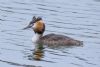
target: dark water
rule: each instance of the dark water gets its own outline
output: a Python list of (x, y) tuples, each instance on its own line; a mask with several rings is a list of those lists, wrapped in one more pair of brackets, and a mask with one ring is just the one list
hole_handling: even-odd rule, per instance
[[(56, 67), (54, 66), (59, 67), (100, 67), (100, 0), (0, 0), (0, 67)], [(76, 39), (84, 41), (84, 43), (83, 47), (57, 47), (55, 48), (51, 47), (47, 47), (42, 51), (44, 52), (40, 52), (42, 59), (41, 57), (41, 61), (34, 60), (32, 57), (33, 56), (34, 48), (35, 48), (31, 40), (31, 39), (34, 34), (34, 33), (31, 29), (27, 30), (22, 30), (23, 27), (25, 27), (34, 15), (43, 17), (44, 20), (46, 25), (46, 30), (45, 34), (52, 33), (57, 33), (72, 37)]]

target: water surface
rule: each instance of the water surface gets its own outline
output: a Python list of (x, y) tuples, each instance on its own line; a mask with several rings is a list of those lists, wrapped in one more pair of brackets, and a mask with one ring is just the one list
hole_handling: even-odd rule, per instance
[[(3, 67), (56, 67), (54, 66), (61, 67), (67, 67), (65, 66), (72, 67), (100, 67), (100, 1), (98, 0), (0, 0), (0, 66)], [(46, 25), (46, 29), (45, 34), (52, 33), (62, 34), (80, 40), (82, 40), (84, 43), (83, 47), (47, 47), (42, 51), (44, 52), (40, 52), (42, 57), (40, 61), (38, 59), (38, 61), (34, 59), (33, 58), (34, 49), (35, 47), (31, 40), (31, 39), (34, 34), (34, 33), (31, 29), (27, 30), (22, 30), (23, 26), (24, 28), (32, 18), (34, 16), (39, 16), (43, 17), (44, 20)]]

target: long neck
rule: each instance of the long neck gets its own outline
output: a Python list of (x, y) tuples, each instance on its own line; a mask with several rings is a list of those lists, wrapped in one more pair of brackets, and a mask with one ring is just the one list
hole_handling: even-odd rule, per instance
[(41, 34), (35, 33), (35, 34), (32, 39), (32, 43), (33, 41), (34, 43), (38, 42), (40, 38), (41, 38), (43, 34)]

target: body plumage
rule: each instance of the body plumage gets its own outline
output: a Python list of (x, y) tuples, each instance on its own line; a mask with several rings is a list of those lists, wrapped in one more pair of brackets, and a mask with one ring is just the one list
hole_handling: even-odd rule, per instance
[(25, 29), (31, 27), (33, 28), (33, 30), (35, 33), (34, 37), (32, 39), (33, 42), (37, 43), (41, 43), (47, 45), (63, 45), (70, 46), (74, 45), (78, 46), (83, 44), (83, 42), (78, 40), (76, 40), (70, 37), (64, 35), (56, 34), (53, 33), (49, 34), (43, 36), (43, 34), (45, 30), (45, 26), (44, 22), (41, 17), (37, 17), (36, 19), (35, 15), (32, 20), (29, 24)]

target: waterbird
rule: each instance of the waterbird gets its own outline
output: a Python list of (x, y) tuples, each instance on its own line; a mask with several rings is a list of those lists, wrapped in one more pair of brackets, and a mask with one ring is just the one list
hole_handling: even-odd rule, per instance
[(74, 46), (72, 45), (77, 46), (83, 45), (83, 41), (80, 41), (67, 36), (59, 34), (52, 33), (45, 35), (42, 34), (45, 32), (45, 24), (42, 18), (40, 17), (33, 16), (33, 17), (29, 24), (28, 23), (28, 27), (27, 25), (24, 29), (32, 28), (35, 34), (32, 38), (32, 42), (34, 43), (38, 43), (48, 45), (52, 45), (65, 46), (63, 45), (68, 46)]

